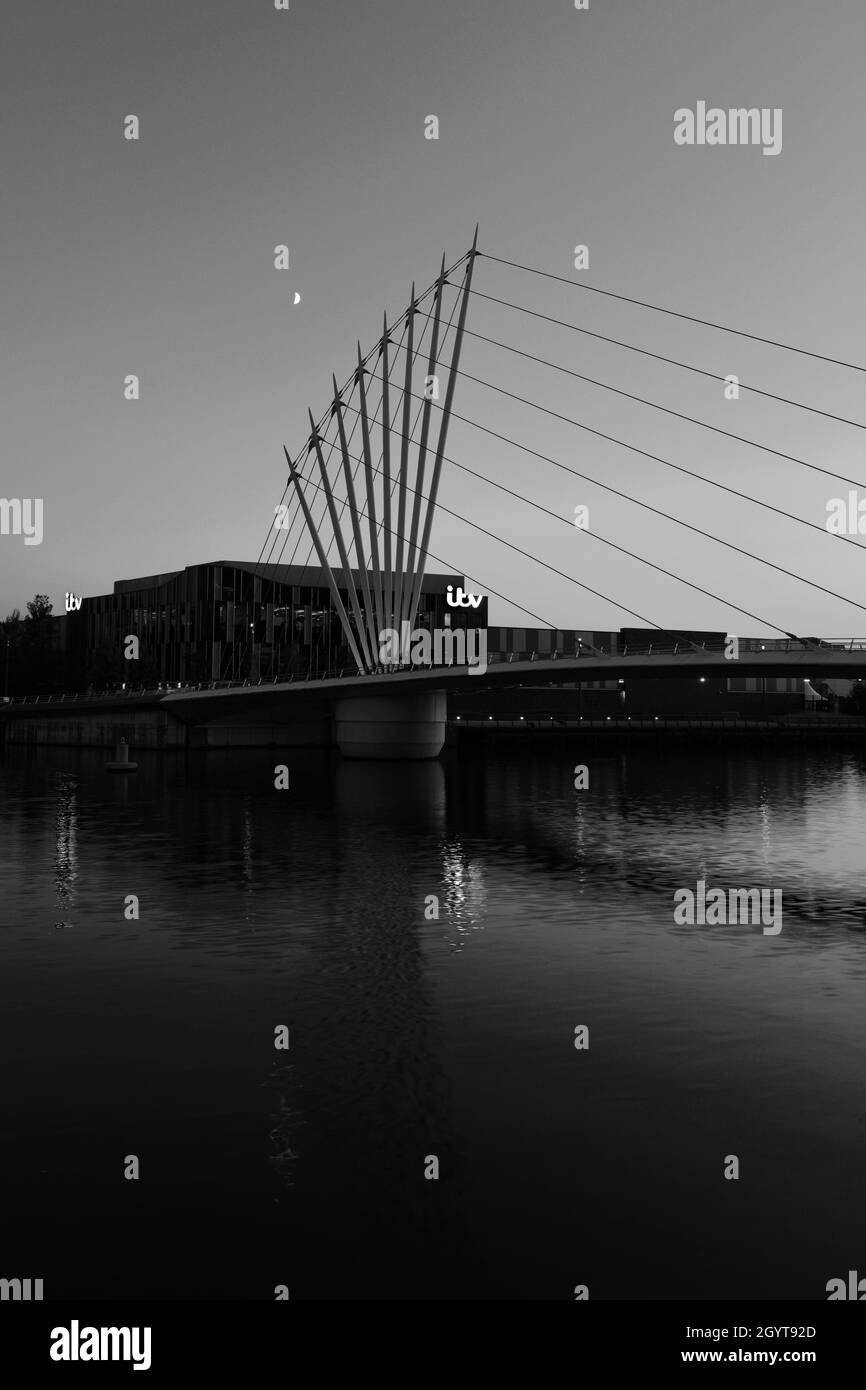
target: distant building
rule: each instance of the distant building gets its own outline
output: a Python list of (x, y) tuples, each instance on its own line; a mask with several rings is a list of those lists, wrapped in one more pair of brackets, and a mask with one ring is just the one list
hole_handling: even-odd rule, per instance
[[(354, 666), (324, 572), (317, 566), (218, 561), (161, 574), (115, 582), (112, 594), (84, 598), (80, 611), (69, 616), (66, 644), (71, 682), (102, 685), (143, 678), (146, 682), (193, 683), (246, 678), (257, 680), (294, 673), (321, 672)], [(487, 625), (487, 599), (478, 610), (451, 610), (446, 601), (447, 587), (465, 585), (463, 575), (425, 574), (416, 627)], [(124, 661), (124, 645), (128, 635), (139, 638), (140, 662)], [(350, 606), (341, 568), (332, 570), (347, 612)], [(362, 581), (353, 571), (358, 590)]]
[[(451, 695), (449, 707), (463, 718), (494, 717), (605, 717), (623, 718), (753, 716), (797, 713), (814, 704), (815, 695), (802, 679), (787, 677), (751, 677), (734, 675), (690, 680), (675, 676), (654, 676), (587, 680), (549, 686), (542, 680), (536, 686), (523, 674), (519, 686), (487, 692), (470, 688)], [(688, 649), (690, 644), (719, 652), (724, 649), (726, 634), (718, 631), (623, 628), (618, 631), (575, 629), (558, 630), (515, 627), (488, 628), (488, 661), (557, 655), (569, 657), (577, 653), (632, 654)], [(740, 638), (740, 651), (756, 651), (775, 644), (770, 639)]]

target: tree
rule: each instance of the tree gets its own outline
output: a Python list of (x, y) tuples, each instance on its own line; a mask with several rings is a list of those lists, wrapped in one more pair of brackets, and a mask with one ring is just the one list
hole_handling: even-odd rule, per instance
[(58, 664), (58, 638), (60, 634), (60, 625), (55, 617), (51, 616), (51, 601), (47, 594), (35, 594), (26, 607), (28, 615), (21, 625), (21, 641), (17, 642), (15, 669), (15, 682), (21, 695), (44, 695), (57, 688), (61, 678), (60, 664)]
[(2, 642), (4, 663), (3, 672), (3, 695), (10, 695), (10, 666), (14, 660), (14, 654), (21, 638), (21, 620), (19, 608), (14, 608), (0, 626), (2, 630)]
[(48, 596), (43, 594), (37, 594), (26, 605), (30, 621), (36, 624), (41, 624), (43, 620), (52, 617), (53, 605)]

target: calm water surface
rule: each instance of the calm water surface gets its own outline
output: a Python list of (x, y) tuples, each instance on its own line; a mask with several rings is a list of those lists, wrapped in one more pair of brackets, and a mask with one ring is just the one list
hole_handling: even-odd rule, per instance
[[(498, 753), (419, 765), (355, 764), (317, 753), (290, 755), (291, 790), (273, 790), (274, 752), (140, 758), (137, 775), (110, 777), (98, 751), (8, 749), (0, 758), (0, 1038), (4, 1114), (0, 1166), (0, 1276), (44, 1277), (46, 1296), (271, 1299), (277, 1283), (299, 1298), (566, 1298), (583, 1282), (593, 1298), (825, 1298), (826, 1280), (866, 1266), (866, 757), (848, 752)], [(756, 927), (684, 927), (673, 924), (673, 891), (702, 879), (720, 887), (761, 886), (783, 890), (783, 932), (773, 939)], [(591, 789), (574, 792), (575, 762), (589, 762)], [(290, 1027), (290, 1052), (274, 1051), (274, 1027)], [(124, 1158), (139, 1156), (140, 1181), (123, 1180)], [(722, 1177), (727, 1154), (739, 1155), (740, 1181)], [(139, 896), (140, 921), (124, 920), (126, 895)], [(590, 1027), (590, 1050), (574, 1050), (576, 1025)], [(424, 1180), (425, 1155), (437, 1155), (440, 1181)], [(439, 920), (424, 919), (427, 896), (439, 897)]]

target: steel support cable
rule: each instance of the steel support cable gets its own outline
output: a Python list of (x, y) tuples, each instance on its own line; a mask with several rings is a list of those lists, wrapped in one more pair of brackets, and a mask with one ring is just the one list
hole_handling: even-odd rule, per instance
[(677, 311), (576, 281), (483, 252), (478, 252), (486, 259), (573, 287), (583, 291), (615, 299), (683, 320), (709, 327), (715, 330), (749, 339), (767, 345), (853, 370), (866, 373), (866, 367), (788, 344)]
[[(526, 450), (536, 457), (633, 504), (758, 563), (827, 595), (866, 612), (866, 605), (861, 604), (822, 585), (702, 529), (597, 480), (534, 450)], [(574, 523), (561, 515), (470, 467), (444, 454), (443, 461), (530, 506), (573, 528)], [(619, 548), (593, 530), (588, 533), (609, 545)], [(503, 436), (497, 436), (519, 448), (524, 447)]]
[[(661, 630), (667, 630), (661, 624), (655, 623), (578, 580), (510, 542), (467, 517), (437, 503), (437, 508), (491, 538), (574, 584), (603, 599), (618, 608)], [(725, 606), (790, 637), (792, 634), (765, 618), (741, 607), (626, 549), (606, 539), (605, 544), (654, 569)], [(587, 532), (597, 539), (603, 539), (593, 532)], [(422, 492), (422, 499), (429, 501)]]
[[(472, 288), (470, 294), (475, 296), (578, 333), (705, 377), (713, 381), (724, 382), (725, 377), (696, 366), (577, 325)], [(740, 379), (739, 384), (740, 389), (795, 408), (866, 431), (866, 424), (745, 383)]]
[[(460, 368), (460, 374), (479, 384), (591, 434), (729, 494), (837, 540), (854, 545), (858, 549), (865, 548), (850, 537), (829, 532), (823, 527), (705, 476), (624, 441), (538, 404), (469, 374)], [(521, 449), (526, 448), (506, 436), (452, 410), (452, 418), (459, 419), (477, 429)]]
[(472, 336), (506, 351), (623, 397), (736, 441), (839, 481), (861, 488), (866, 489), (866, 483), (852, 479), (755, 441), (624, 390), (507, 344), (467, 329), (467, 335)]

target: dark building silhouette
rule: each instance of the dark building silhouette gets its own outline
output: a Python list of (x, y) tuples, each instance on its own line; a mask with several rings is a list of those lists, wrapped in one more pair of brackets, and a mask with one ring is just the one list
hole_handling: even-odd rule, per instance
[[(84, 598), (80, 611), (67, 617), (68, 678), (73, 684), (90, 683), (101, 686), (128, 681), (191, 683), (238, 679), (266, 679), (294, 673), (321, 672), (354, 666), (323, 570), (317, 566), (218, 561), (146, 577), (115, 581), (113, 594)], [(446, 601), (447, 588), (466, 584), (462, 575), (426, 574), (415, 627), (486, 626), (487, 600), (476, 610), (451, 610)], [(128, 635), (139, 638), (140, 661), (125, 660), (124, 645)], [(340, 568), (332, 570), (345, 605), (349, 605)]]

